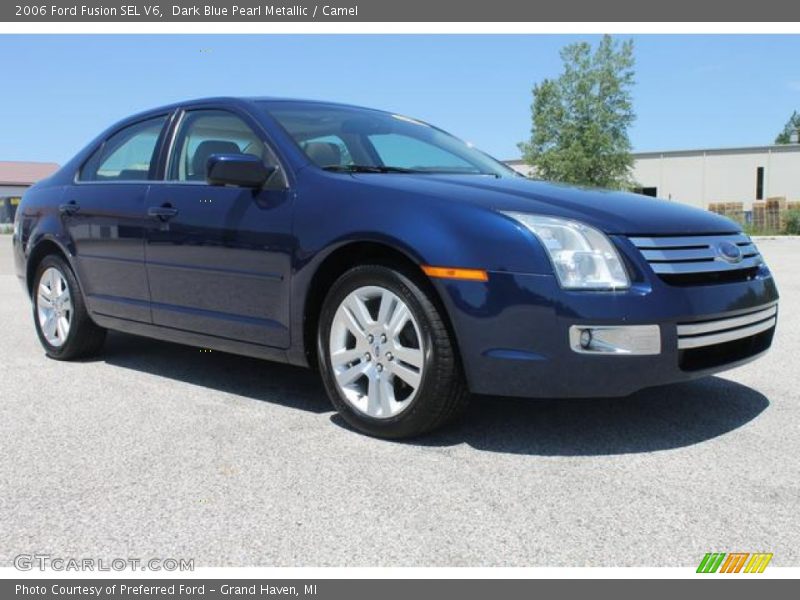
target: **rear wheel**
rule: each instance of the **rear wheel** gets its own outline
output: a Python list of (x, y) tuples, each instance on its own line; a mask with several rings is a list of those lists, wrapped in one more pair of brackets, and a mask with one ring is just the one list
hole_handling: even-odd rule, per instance
[(449, 333), (437, 308), (419, 285), (403, 273), (384, 266), (370, 265), (353, 268), (340, 277), (332, 287), (323, 305), (318, 334), (318, 357), (326, 389), (335, 407), (350, 425), (368, 434), (388, 438), (410, 437), (424, 433), (442, 425), (456, 417), (466, 406), (468, 395)]
[(33, 315), (38, 337), (48, 356), (60, 360), (70, 360), (94, 354), (102, 347), (107, 332), (93, 323), (86, 310), (84, 301), (72, 270), (62, 257), (55, 255), (51, 255), (44, 258), (38, 266), (33, 287)]

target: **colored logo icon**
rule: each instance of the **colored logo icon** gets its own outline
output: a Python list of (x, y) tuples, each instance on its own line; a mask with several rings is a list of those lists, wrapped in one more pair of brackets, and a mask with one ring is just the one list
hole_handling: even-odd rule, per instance
[(773, 553), (706, 553), (695, 572), (699, 573), (763, 573), (773, 557)]

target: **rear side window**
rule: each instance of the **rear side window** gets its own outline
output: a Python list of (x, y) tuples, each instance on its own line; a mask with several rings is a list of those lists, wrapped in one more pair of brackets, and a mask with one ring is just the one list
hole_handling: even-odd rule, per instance
[(119, 131), (113, 135), (91, 156), (82, 169), (79, 176), (79, 181), (111, 182), (116, 181), (141, 181), (149, 179), (154, 163), (154, 156), (160, 136), (166, 121), (166, 115), (134, 124)]

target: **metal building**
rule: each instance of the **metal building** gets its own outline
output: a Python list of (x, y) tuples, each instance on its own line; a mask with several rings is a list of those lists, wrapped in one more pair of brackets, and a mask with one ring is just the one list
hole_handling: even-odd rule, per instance
[(0, 161), (0, 223), (7, 223), (12, 221), (20, 198), (26, 189), (38, 181), (51, 175), (60, 167), (54, 163), (25, 162), (15, 161)]

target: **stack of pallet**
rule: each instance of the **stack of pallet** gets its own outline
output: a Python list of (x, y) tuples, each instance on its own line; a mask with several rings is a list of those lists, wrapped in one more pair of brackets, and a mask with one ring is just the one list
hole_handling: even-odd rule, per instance
[(742, 202), (713, 202), (709, 204), (709, 211), (725, 216), (743, 224), (745, 221), (744, 207)]
[(785, 197), (774, 197), (766, 200), (754, 201), (753, 205), (752, 224), (754, 230), (760, 232), (779, 233), (784, 231), (786, 227), (787, 215), (788, 211), (800, 211), (800, 201), (787, 201)]
[(765, 218), (764, 229), (768, 231), (782, 232), (785, 228), (785, 222), (787, 207), (787, 202), (785, 197), (774, 197), (766, 199), (765, 208)]
[(762, 200), (757, 200), (753, 202), (752, 221), (753, 229), (760, 232), (765, 231), (766, 223), (766, 201)]

